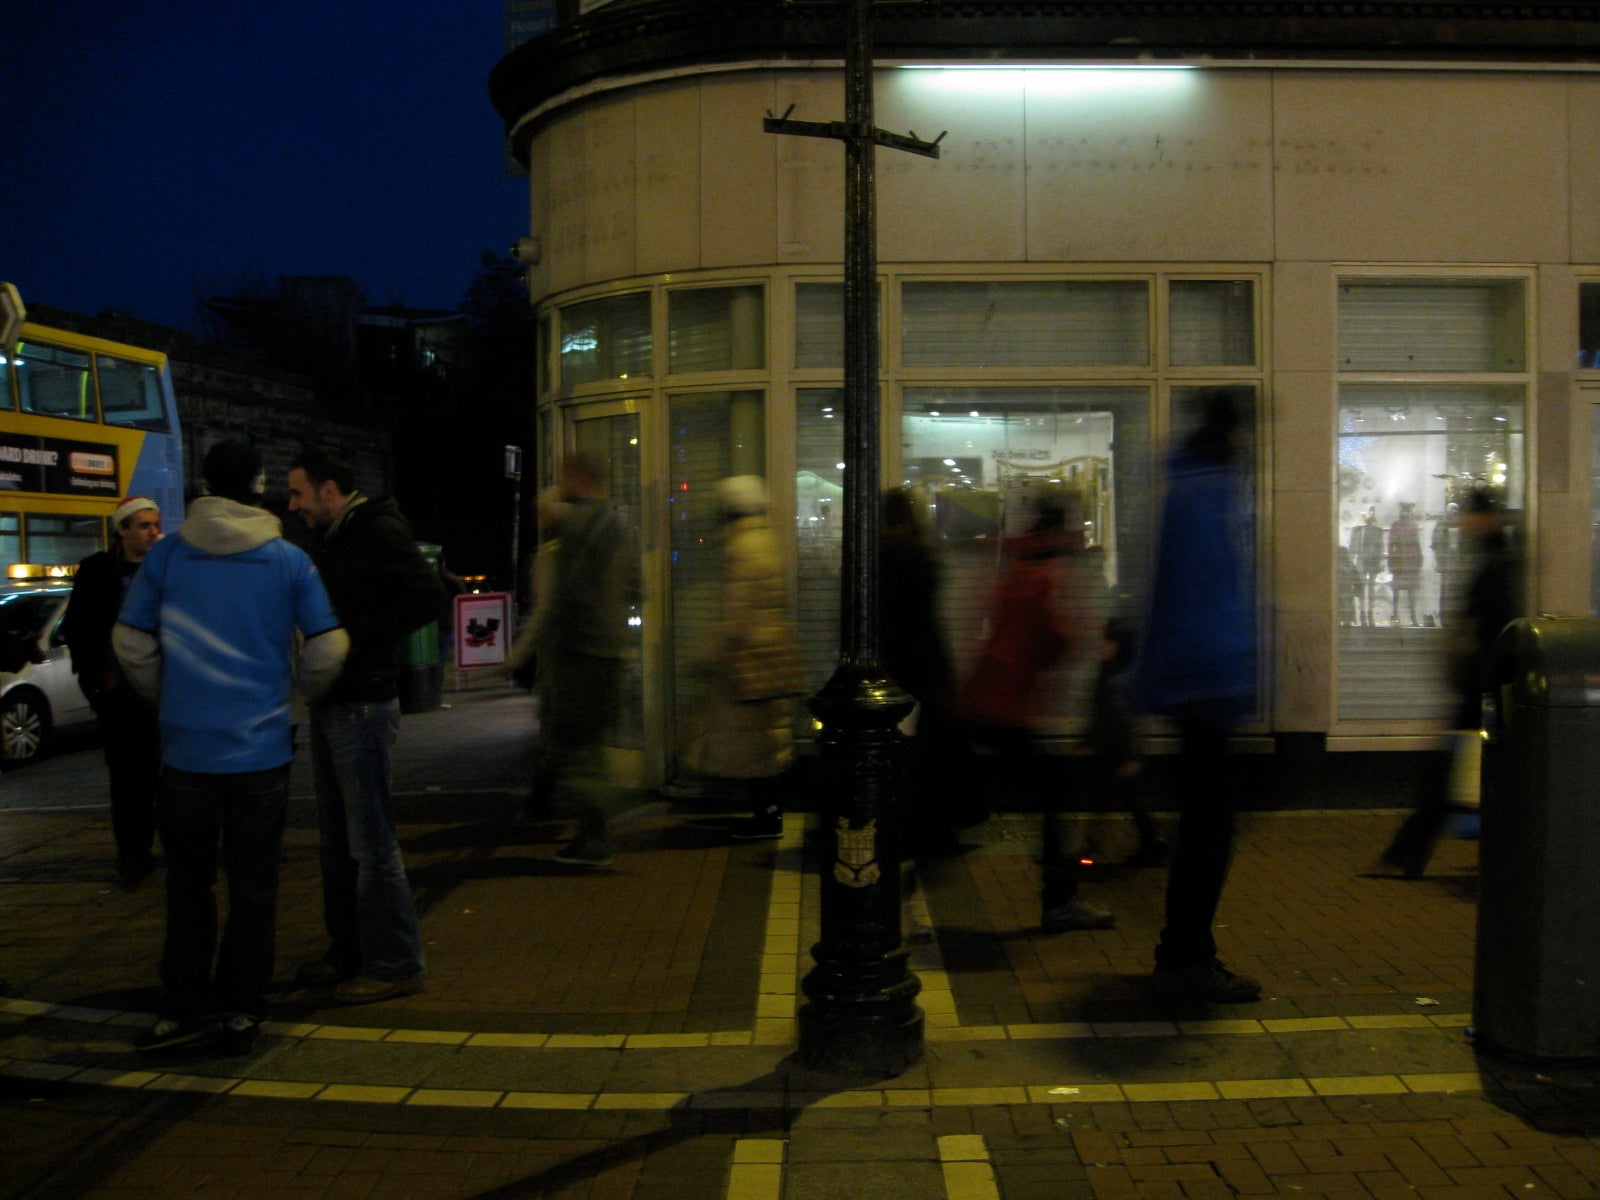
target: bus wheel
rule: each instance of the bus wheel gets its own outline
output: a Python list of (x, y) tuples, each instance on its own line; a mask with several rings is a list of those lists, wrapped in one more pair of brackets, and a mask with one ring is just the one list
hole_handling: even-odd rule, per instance
[(0, 703), (0, 758), (11, 764), (29, 763), (40, 755), (45, 745), (49, 730), (48, 711), (41, 695), (27, 688), (17, 688), (8, 693)]

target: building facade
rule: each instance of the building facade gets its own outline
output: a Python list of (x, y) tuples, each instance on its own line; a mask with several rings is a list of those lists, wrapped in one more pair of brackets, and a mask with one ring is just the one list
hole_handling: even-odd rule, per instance
[[(1439, 667), (1459, 557), (1453, 506), (1479, 481), (1504, 488), (1530, 569), (1525, 611), (1589, 615), (1595, 604), (1596, 430), (1600, 428), (1600, 221), (1600, 26), (1569, 5), (1427, 5), (1207, 4), (932, 4), (883, 6), (875, 25), (877, 126), (941, 141), (938, 160), (879, 150), (877, 161), (883, 475), (922, 501), (945, 566), (940, 608), (959, 664), (977, 641), (1001, 533), (1022, 523), (1039, 488), (1066, 488), (1082, 509), (1096, 584), (1087, 615), (1141, 611), (1165, 450), (1183, 435), (1203, 388), (1237, 386), (1255, 399), (1249, 458), (1262, 701), (1251, 731), (1263, 747), (1293, 741), (1336, 749), (1419, 748), (1439, 729), (1450, 703)], [(499, 63), (490, 90), (530, 179), (529, 286), (539, 316), (541, 483), (562, 453), (585, 449), (611, 463), (613, 495), (637, 520), (646, 581), (628, 738), (646, 783), (678, 777), (691, 744), (716, 576), (715, 480), (751, 472), (769, 479), (795, 570), (795, 599), (815, 684), (828, 677), (837, 647), (841, 491), (843, 152), (836, 141), (764, 133), (764, 116), (842, 120), (844, 24), (836, 6), (757, 0), (723, 4), (616, 2), (530, 40)], [(1081, 728), (1086, 667), (1063, 670), (1054, 715), (1065, 746)]]

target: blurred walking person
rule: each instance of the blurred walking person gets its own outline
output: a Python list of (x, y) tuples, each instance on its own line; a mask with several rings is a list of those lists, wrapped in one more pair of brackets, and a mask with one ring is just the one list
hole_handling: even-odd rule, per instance
[[(159, 1018), (145, 1044), (150, 1048), (186, 1044), (217, 1033), (225, 1054), (247, 1053), (256, 1040), (274, 965), (279, 853), (287, 810), (291, 747), (289, 697), (294, 678), (313, 697), (332, 683), (349, 645), (311, 559), (282, 538), (279, 519), (257, 506), (263, 480), (258, 452), (242, 442), (222, 442), (207, 452), (203, 468), (208, 494), (195, 501), (180, 532), (153, 547), (129, 591), (112, 639), (130, 683), (159, 704), (165, 762), (158, 804), (160, 836), (166, 859), (166, 934), (159, 968), (164, 991)], [(219, 861), (227, 881), (228, 911), (218, 948), (215, 884)]]
[(161, 764), (160, 737), (156, 709), (128, 683), (112, 651), (112, 635), (121, 605), (148, 552), (161, 540), (161, 514), (155, 502), (145, 496), (127, 497), (112, 514), (116, 540), (111, 548), (88, 556), (78, 567), (61, 628), (78, 684), (96, 715), (109, 777), (110, 805), (119, 879), (124, 887), (135, 887), (154, 871), (153, 847), (156, 833), (156, 804)]
[(1025, 794), (1043, 810), (1041, 924), (1047, 932), (1105, 929), (1115, 926), (1114, 914), (1078, 896), (1081, 871), (1075, 852), (1079, 840), (1075, 823), (1066, 817), (1059, 788), (1043, 785), (1037, 741), (1043, 714), (1043, 682), (1047, 671), (1067, 661), (1086, 639), (1072, 618), (1072, 593), (1082, 587), (1081, 565), (1071, 560), (1082, 544), (1081, 530), (1068, 530), (1064, 498), (1047, 495), (1039, 501), (1037, 514), (1027, 534), (1006, 540), (1005, 558), (989, 612), (988, 631), (962, 695), (962, 708), (974, 740), (995, 750), (1007, 785)]
[(720, 608), (712, 639), (712, 692), (708, 698), (697, 765), (702, 774), (733, 783), (743, 792), (751, 811), (730, 833), (737, 840), (776, 839), (782, 835), (783, 781), (792, 760), (795, 701), (804, 688), (796, 628), (790, 609), (785, 568), (778, 542), (768, 523), (768, 493), (764, 481), (754, 474), (724, 478), (717, 486), (718, 507), (723, 520)]
[(1232, 855), (1237, 786), (1229, 760), (1230, 731), (1254, 713), (1256, 702), (1255, 620), (1247, 554), (1251, 536), (1243, 500), (1249, 483), (1237, 468), (1243, 415), (1234, 389), (1215, 389), (1204, 394), (1202, 424), (1170, 455), (1144, 651), (1136, 671), (1135, 694), (1142, 707), (1175, 720), (1181, 736), (1179, 825), (1165, 899), (1165, 922), (1156, 951), (1155, 988), (1168, 997), (1212, 1003), (1248, 1002), (1259, 998), (1260, 982), (1227, 969), (1218, 958), (1212, 927)]
[(1473, 491), (1459, 515), (1459, 554), (1465, 578), (1459, 592), (1460, 609), (1444, 615), (1448, 641), (1448, 676), (1457, 701), (1450, 728), (1457, 732), (1446, 748), (1432, 752), (1416, 809), (1405, 820), (1380, 858), (1379, 868), (1401, 871), (1406, 878), (1422, 877), (1445, 824), (1456, 806), (1451, 783), (1461, 755), (1480, 753), (1478, 733), (1482, 723), (1482, 705), (1493, 648), (1500, 633), (1517, 615), (1521, 573), (1505, 530), (1503, 505), (1498, 493), (1486, 486)]
[[(640, 598), (638, 561), (628, 529), (603, 492), (602, 466), (584, 455), (566, 458), (559, 473), (557, 497), (543, 501), (559, 550), (547, 543), (535, 560), (536, 582), (533, 640), (539, 705), (541, 769), (554, 805), (577, 816), (576, 836), (553, 857), (557, 863), (588, 868), (605, 868), (614, 862), (609, 822), (617, 807), (619, 790), (607, 764), (606, 739), (618, 720), (621, 704), (623, 663), (628, 644), (630, 610)], [(554, 556), (540, 566), (547, 550)]]

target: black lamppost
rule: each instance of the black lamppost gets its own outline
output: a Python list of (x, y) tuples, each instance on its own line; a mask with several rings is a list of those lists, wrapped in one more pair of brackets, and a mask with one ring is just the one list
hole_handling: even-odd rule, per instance
[(824, 846), (833, 852), (822, 870), (821, 940), (811, 949), (815, 964), (801, 984), (808, 1001), (798, 1013), (801, 1062), (810, 1067), (883, 1077), (901, 1073), (922, 1055), (924, 1017), (915, 1000), (921, 984), (909, 969), (900, 923), (900, 840), (894, 794), (900, 735), (897, 728), (914, 701), (887, 677), (878, 662), (879, 367), (874, 159), (878, 144), (937, 158), (938, 145), (874, 128), (869, 0), (846, 0), (848, 7), (845, 122), (804, 122), (769, 116), (764, 127), (769, 132), (836, 138), (845, 144), (844, 376), (845, 469), (840, 661), (836, 672), (809, 705), (819, 722), (823, 783)]

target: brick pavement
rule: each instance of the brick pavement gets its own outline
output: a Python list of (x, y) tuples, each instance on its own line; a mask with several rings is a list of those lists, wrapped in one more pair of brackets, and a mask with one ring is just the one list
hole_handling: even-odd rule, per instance
[[(1600, 1197), (1600, 1089), (1585, 1065), (1508, 1063), (1475, 1053), (1461, 1036), (1471, 1000), (1476, 844), (1446, 842), (1430, 879), (1414, 884), (1362, 873), (1396, 818), (1386, 811), (1258, 814), (1246, 819), (1218, 927), (1225, 958), (1266, 982), (1261, 1003), (1190, 1012), (1160, 1005), (1142, 985), (1160, 915), (1161, 872), (1103, 872), (1085, 893), (1118, 911), (1117, 930), (1050, 937), (1037, 932), (1036, 819), (999, 817), (977, 832), (973, 851), (924, 866), (910, 913), (938, 934), (913, 949), (929, 1023), (926, 1058), (895, 1080), (852, 1080), (803, 1071), (791, 1059), (796, 984), (817, 931), (816, 886), (795, 817), (784, 845), (729, 846), (719, 815), (656, 803), (625, 823), (616, 871), (584, 874), (548, 863), (563, 826), (515, 820), (490, 779), (482, 796), (413, 797), (404, 831), (433, 972), (428, 993), (383, 1005), (340, 1010), (315, 993), (292, 994), (257, 1052), (243, 1059), (139, 1054), (131, 1042), (153, 1007), (160, 895), (108, 888), (109, 832), (97, 814), (0, 813), (0, 972), (12, 982), (0, 1024), (0, 1196), (586, 1197), (646, 1200), (955, 1197), (966, 1200), (1273, 1195), (1383, 1198)], [(313, 832), (292, 830), (279, 945), (286, 964), (320, 947)], [(1120, 823), (1099, 817), (1087, 824), (1111, 853), (1127, 838)]]

